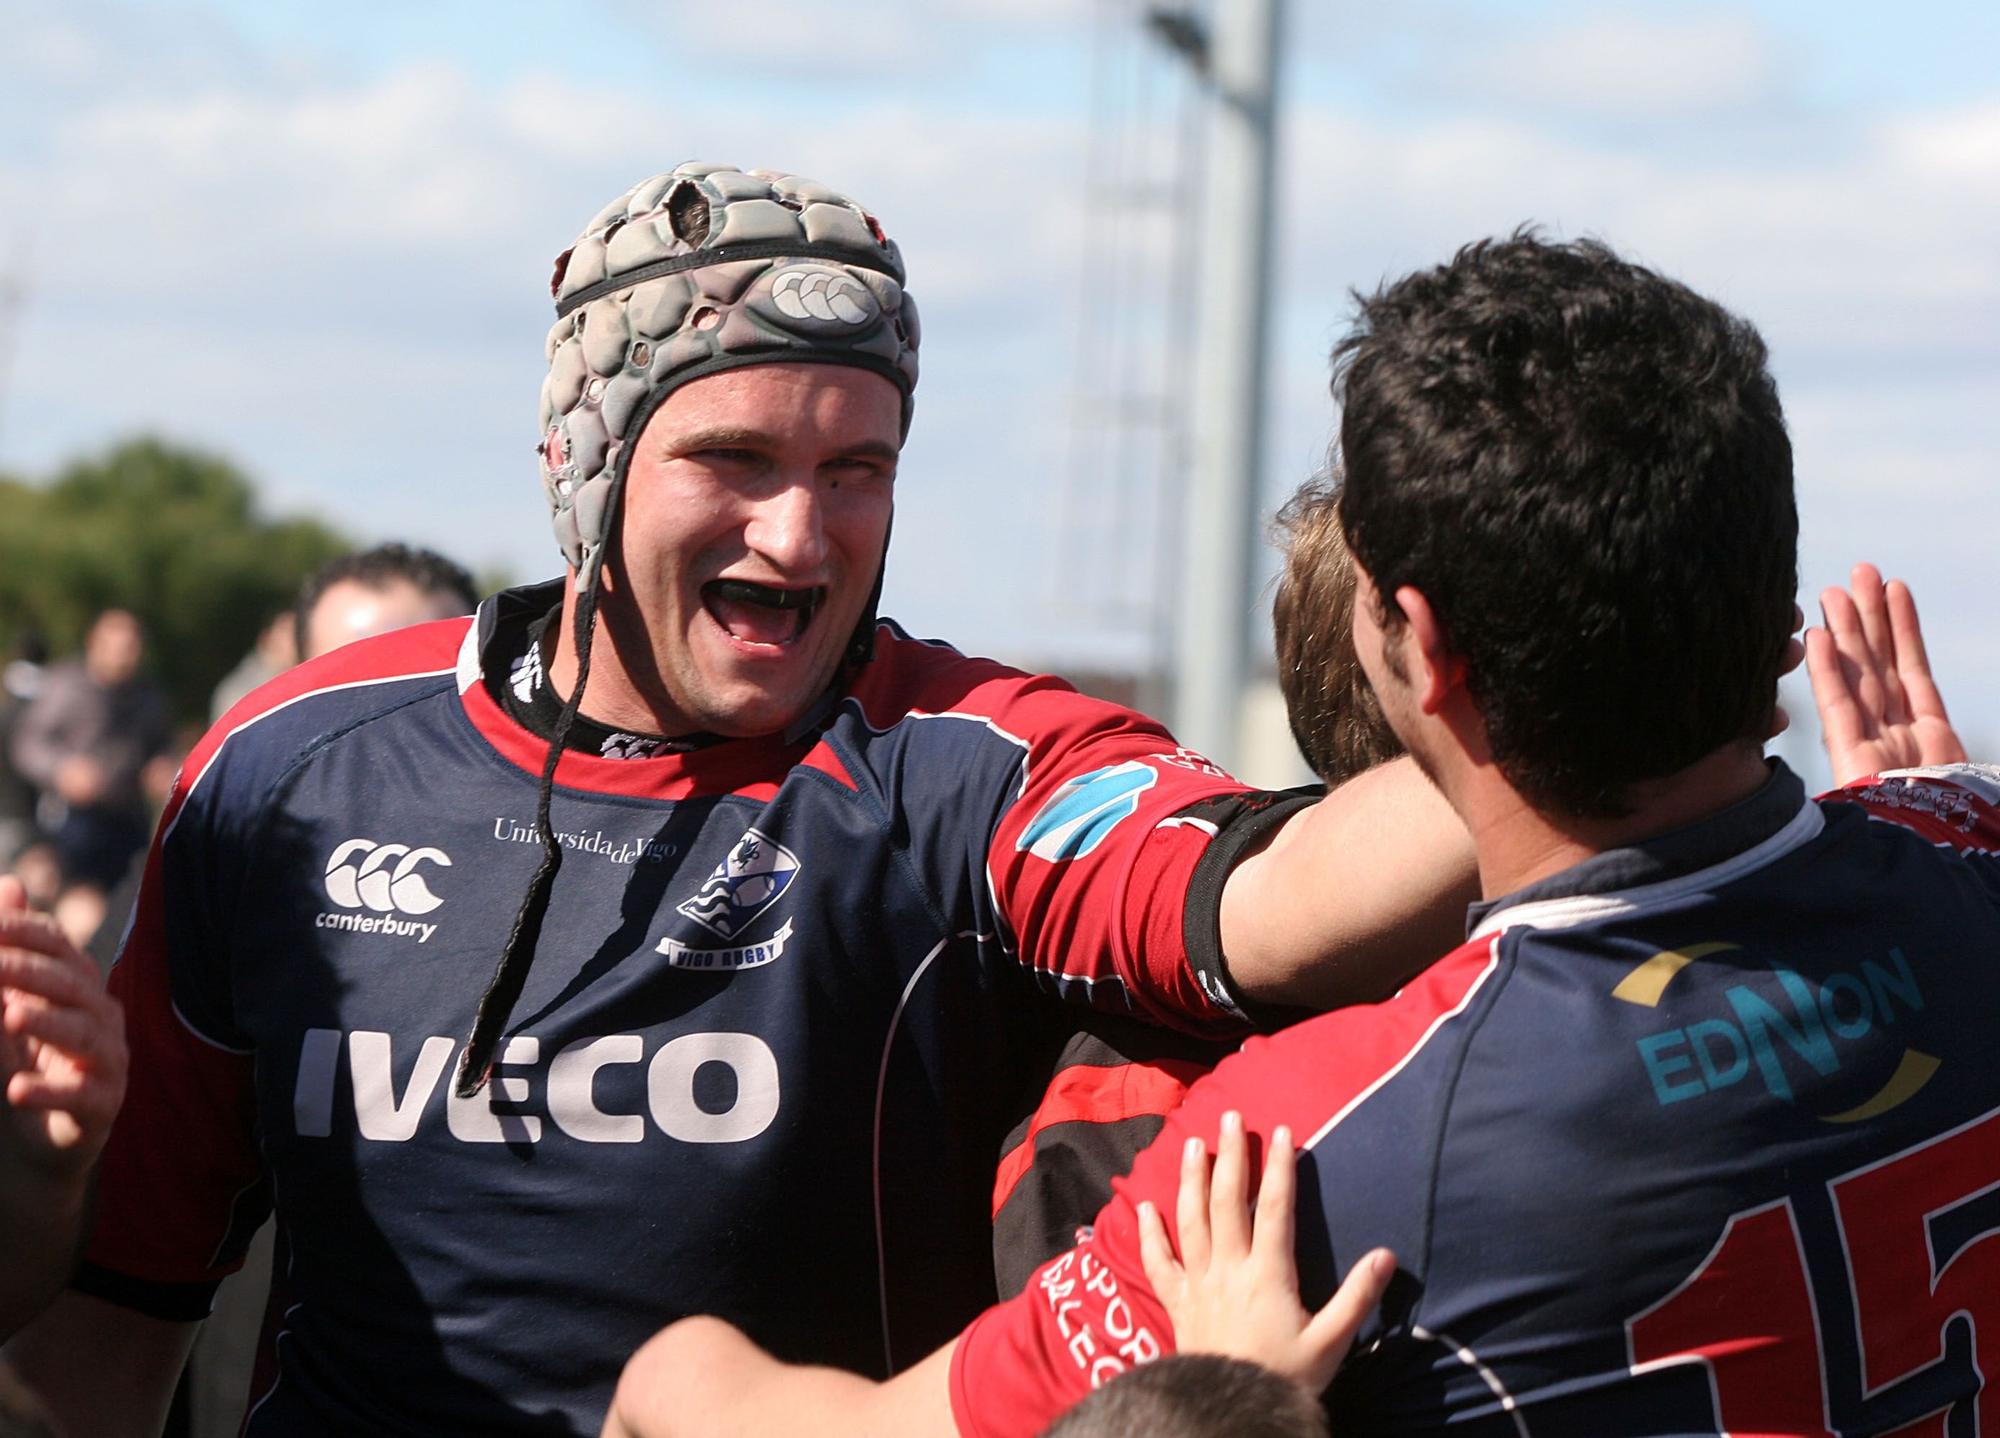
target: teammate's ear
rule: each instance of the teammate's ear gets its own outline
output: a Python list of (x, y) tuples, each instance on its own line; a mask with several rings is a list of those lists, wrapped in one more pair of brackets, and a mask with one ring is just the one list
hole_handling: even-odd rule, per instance
[(1396, 589), (1395, 600), (1406, 620), (1408, 639), (1403, 653), (1409, 664), (1412, 692), (1422, 712), (1435, 715), (1454, 691), (1464, 686), (1466, 669), (1463, 659), (1450, 649), (1442, 623), (1422, 592), (1406, 584)]

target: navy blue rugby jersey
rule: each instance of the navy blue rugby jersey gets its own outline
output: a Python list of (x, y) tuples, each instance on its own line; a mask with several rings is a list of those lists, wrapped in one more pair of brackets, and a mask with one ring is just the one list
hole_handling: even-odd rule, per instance
[(540, 854), (533, 818), (544, 745), (495, 698), (554, 588), (501, 596), (480, 614), (350, 645), (279, 678), (229, 713), (189, 759), (162, 822), (133, 928), (111, 982), (130, 1014), (133, 1080), (103, 1163), (99, 1216), (78, 1287), (159, 1317), (195, 1319), (272, 1206), (282, 1233), (266, 1364), (247, 1433), (595, 1434), (624, 1358), (660, 1325), (691, 1312), (724, 1315), (778, 1353), (882, 1374), (925, 1354), (994, 1297), (988, 1238), (995, 1158), (1017, 1110), (1021, 1014), (1046, 992), (1198, 1031), (1236, 1022), (1196, 979), (1183, 942), (1189, 882), (1237, 783), (1136, 714), (882, 625), (875, 657), (814, 732), (659, 753), (643, 742), (561, 757), (552, 817), (564, 855), (529, 977), (487, 1090), (469, 1102), (449, 1092), (459, 1049)]
[(1140, 1264), (1134, 1205), (1150, 1198), (1172, 1222), (1181, 1146), (1191, 1134), (1212, 1142), (1223, 1112), (1240, 1109), (1253, 1136), (1289, 1124), (1301, 1145), (1298, 1254), (1304, 1302), (1322, 1304), (1345, 1269), (1376, 1244), (1398, 1254), (1400, 1274), (1328, 1396), (1336, 1432), (1346, 1435), (1459, 1433), (1507, 1438), (1623, 1438), (1627, 1435), (1970, 1435), (2000, 1430), (2000, 769), (1964, 766), (1879, 776), (1813, 802), (1782, 766), (1757, 795), (1709, 820), (1642, 846), (1601, 855), (1475, 912), (1471, 940), (1383, 1005), (1326, 1015), (1246, 1046), (1196, 1085), (1084, 1240), (972, 1327), (953, 1356), (953, 1408), (966, 1435), (1032, 1434), (1091, 1387), (1173, 1348), (1172, 1330)]

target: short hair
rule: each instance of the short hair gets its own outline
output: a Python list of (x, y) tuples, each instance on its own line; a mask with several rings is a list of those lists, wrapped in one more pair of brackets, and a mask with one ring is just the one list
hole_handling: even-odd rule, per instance
[(1352, 616), (1357, 579), (1340, 523), (1338, 478), (1308, 480), (1280, 509), (1275, 524), (1285, 557), (1272, 604), (1279, 683), (1291, 733), (1307, 765), (1329, 788), (1405, 752), (1383, 714), (1379, 702), (1359, 664), (1353, 643)]
[(1360, 297), (1357, 324), (1334, 350), (1345, 537), (1375, 585), (1381, 622), (1393, 633), (1404, 618), (1393, 597), (1406, 584), (1424, 594), (1457, 656), (1500, 772), (1537, 809), (1578, 818), (1627, 814), (1631, 785), (1672, 774), (1728, 744), (1761, 742), (1771, 717), (1796, 591), (1797, 524), (1790, 444), (1763, 342), (1749, 324), (1682, 285), (1620, 258), (1600, 242), (1550, 243), (1526, 229), (1462, 248), (1450, 262)]
[(1148, 1438), (1328, 1438), (1330, 1427), (1318, 1400), (1299, 1385), (1253, 1363), (1212, 1354), (1180, 1354), (1131, 1368), (1076, 1404), (1045, 1430), (1044, 1438), (1123, 1438), (1142, 1433)]
[(308, 627), (312, 610), (324, 593), (336, 584), (350, 580), (379, 591), (400, 582), (410, 584), (424, 594), (453, 599), (461, 604), (464, 613), (476, 609), (479, 598), (474, 580), (463, 567), (430, 549), (389, 541), (365, 550), (346, 553), (326, 562), (303, 582), (294, 612), (294, 629), (297, 652), (303, 656), (309, 652)]

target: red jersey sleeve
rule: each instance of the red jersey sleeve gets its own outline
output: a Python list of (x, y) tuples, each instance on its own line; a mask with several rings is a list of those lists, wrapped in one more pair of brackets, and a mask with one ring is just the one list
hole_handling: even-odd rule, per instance
[[(1241, 1032), (1246, 1021), (1225, 990), (1188, 961), (1189, 898), (1201, 861), (1241, 804), (1263, 798), (1204, 757), (1180, 745), (1156, 722), (1118, 705), (1085, 696), (1057, 678), (1030, 675), (886, 630), (856, 695), (878, 734), (929, 732), (922, 783), (904, 783), (892, 796), (905, 821), (931, 835), (937, 849), (953, 848), (980, 873), (979, 916), (1023, 965), (1066, 997), (1196, 1033)], [(950, 798), (950, 815), (928, 814), (941, 791)], [(954, 765), (955, 786), (939, 782), (943, 764)]]

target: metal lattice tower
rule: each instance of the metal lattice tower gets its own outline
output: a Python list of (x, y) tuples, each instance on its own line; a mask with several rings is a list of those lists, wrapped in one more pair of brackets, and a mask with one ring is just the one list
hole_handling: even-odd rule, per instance
[(1061, 623), (1137, 650), (1143, 678), (1158, 683), (1170, 659), (1181, 489), (1187, 460), (1202, 144), (1200, 77), (1159, 45), (1163, 25), (1200, 35), (1204, 23), (1196, 12), (1148, 10), (1134, 0), (1097, 0), (1092, 50), (1090, 120), (1085, 160), (1082, 261), (1077, 309), (1076, 367), (1070, 387), (1067, 457), (1058, 496), (1048, 589)]

